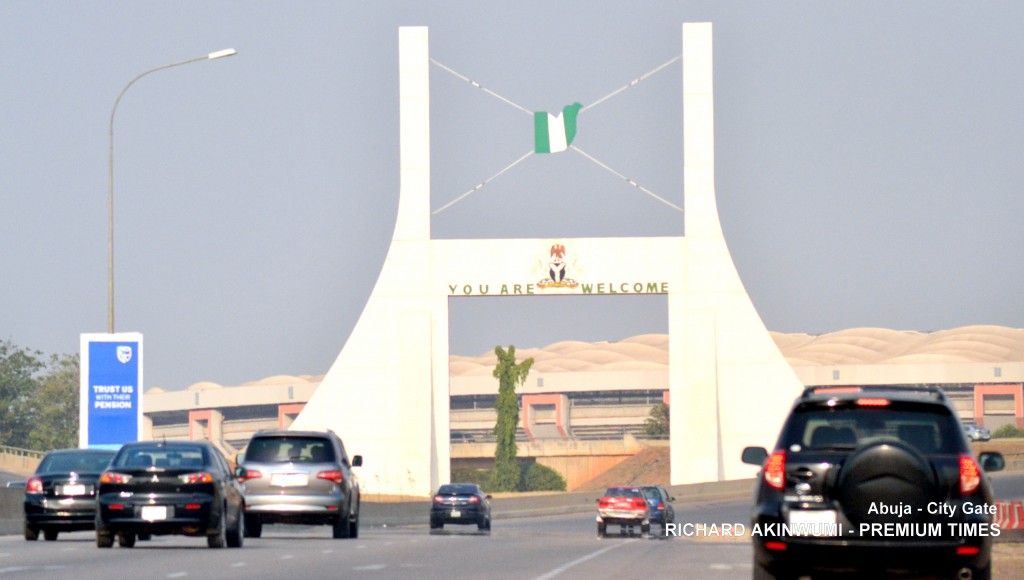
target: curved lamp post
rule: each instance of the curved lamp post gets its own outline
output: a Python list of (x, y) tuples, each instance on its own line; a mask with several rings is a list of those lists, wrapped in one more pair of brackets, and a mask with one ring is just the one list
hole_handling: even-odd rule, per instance
[(114, 224), (113, 201), (113, 159), (114, 143), (113, 136), (114, 120), (117, 108), (126, 91), (137, 81), (145, 76), (158, 71), (204, 60), (210, 60), (236, 55), (235, 49), (226, 49), (211, 53), (207, 55), (160, 66), (146, 71), (133, 78), (121, 91), (116, 99), (111, 112), (109, 124), (108, 191), (108, 319), (107, 330), (110, 334), (114, 333)]

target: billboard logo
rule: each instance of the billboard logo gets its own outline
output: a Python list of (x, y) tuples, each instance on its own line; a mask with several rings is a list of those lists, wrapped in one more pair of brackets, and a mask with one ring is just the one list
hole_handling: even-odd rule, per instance
[(123, 364), (127, 364), (132, 358), (133, 354), (133, 350), (131, 346), (125, 345), (121, 345), (117, 347), (116, 352), (117, 359)]

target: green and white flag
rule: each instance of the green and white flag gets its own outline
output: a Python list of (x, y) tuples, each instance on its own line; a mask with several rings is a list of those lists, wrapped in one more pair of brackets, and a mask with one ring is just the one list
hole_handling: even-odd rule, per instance
[(557, 116), (552, 115), (546, 112), (534, 112), (535, 126), (535, 153), (554, 153), (566, 150), (573, 140), (576, 133), (576, 119), (579, 112), (582, 108), (581, 104), (577, 102), (563, 108), (562, 113)]

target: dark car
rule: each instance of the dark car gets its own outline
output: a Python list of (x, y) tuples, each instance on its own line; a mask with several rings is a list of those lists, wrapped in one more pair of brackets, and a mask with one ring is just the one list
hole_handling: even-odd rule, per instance
[(642, 486), (642, 490), (650, 509), (650, 522), (661, 524), (663, 535), (666, 529), (666, 524), (674, 523), (675, 516), (674, 507), (672, 503), (676, 499), (669, 495), (668, 491), (662, 486), (652, 485), (654, 486)]
[(632, 533), (634, 527), (639, 527), (641, 534), (646, 536), (650, 535), (650, 522), (651, 510), (641, 486), (614, 486), (607, 488), (603, 496), (598, 499), (597, 526), (597, 538), (605, 538), (608, 525), (620, 525), (620, 534)]
[(24, 513), (24, 538), (29, 541), (36, 541), (41, 531), (48, 542), (56, 540), (60, 532), (69, 531), (91, 530), (95, 525), (95, 510), (96, 484), (101, 474), (114, 456), (117, 451), (97, 449), (64, 449), (49, 452), (44, 456), (34, 474), (25, 484)]
[(352, 468), (362, 466), (362, 456), (356, 455), (350, 460), (341, 438), (332, 431), (285, 431), (258, 431), (250, 440), (244, 453), (239, 456), (239, 478), (244, 482), (243, 489), (247, 506), (245, 536), (260, 537), (263, 524), (281, 524), (332, 525), (334, 539), (358, 538), (361, 495), (358, 480)]
[(479, 530), (490, 532), (491, 526), (491, 495), (485, 494), (477, 484), (469, 483), (452, 483), (440, 486), (437, 492), (433, 497), (430, 514), (430, 530), (442, 529), (445, 524), (476, 524)]
[(743, 461), (761, 466), (750, 533), (754, 548), (754, 578), (796, 578), (803, 575), (850, 573), (859, 577), (930, 576), (982, 579), (991, 577), (991, 551), (993, 539), (993, 495), (986, 472), (1002, 469), (1004, 462), (1001, 454), (983, 453), (975, 459), (966, 440), (954, 409), (941, 389), (934, 387), (877, 386), (873, 387), (809, 388), (796, 400), (770, 457), (764, 448), (749, 447), (743, 450)]
[(140, 536), (144, 539), (152, 535), (182, 535), (206, 538), (210, 548), (239, 547), (243, 546), (244, 506), (241, 486), (221, 452), (209, 443), (201, 441), (149, 441), (124, 444), (100, 479), (97, 495), (96, 534), (98, 548), (110, 548), (116, 536), (120, 547), (131, 548)]

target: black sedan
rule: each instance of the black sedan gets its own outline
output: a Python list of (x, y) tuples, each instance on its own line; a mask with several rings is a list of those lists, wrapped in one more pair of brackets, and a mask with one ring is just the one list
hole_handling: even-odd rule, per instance
[(44, 456), (34, 474), (25, 484), (24, 511), (24, 538), (29, 541), (36, 541), (41, 531), (47, 541), (55, 541), (61, 531), (91, 530), (95, 524), (95, 498), (97, 481), (115, 454), (115, 450), (85, 449), (64, 449), (49, 452)]
[(149, 441), (125, 444), (101, 476), (97, 496), (96, 534), (98, 548), (110, 548), (116, 537), (120, 546), (126, 548), (133, 547), (138, 537), (174, 534), (207, 538), (208, 547), (241, 547), (243, 543), (244, 507), (241, 487), (220, 451), (206, 441), (164, 442)]
[(453, 483), (441, 486), (433, 497), (430, 516), (430, 526), (431, 530), (440, 529), (446, 524), (476, 524), (479, 530), (489, 531), (491, 527), (491, 496), (484, 493), (478, 485), (470, 483)]

